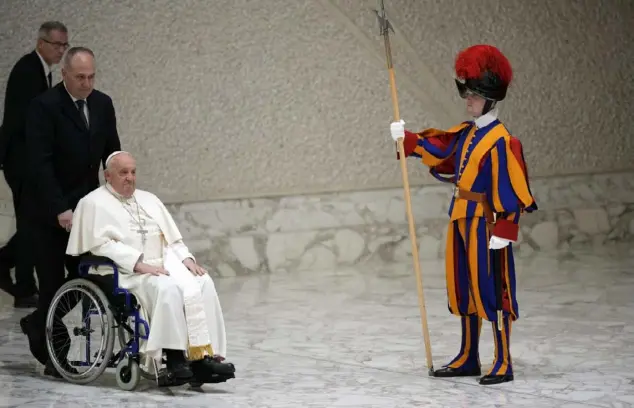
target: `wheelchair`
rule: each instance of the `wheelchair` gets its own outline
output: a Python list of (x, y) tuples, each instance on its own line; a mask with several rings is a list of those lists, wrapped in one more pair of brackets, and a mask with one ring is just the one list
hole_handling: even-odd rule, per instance
[[(78, 278), (68, 280), (56, 293), (47, 314), (46, 323), (46, 343), (51, 363), (63, 378), (73, 384), (85, 385), (94, 381), (102, 375), (107, 368), (116, 368), (116, 383), (122, 390), (133, 391), (138, 385), (141, 378), (155, 381), (159, 387), (181, 386), (188, 383), (193, 388), (200, 388), (204, 384), (195, 378), (188, 380), (175, 380), (165, 368), (163, 360), (159, 368), (152, 359), (148, 367), (144, 366), (140, 349), (140, 339), (147, 340), (150, 330), (149, 324), (141, 316), (141, 307), (132, 293), (119, 287), (118, 282), (119, 273), (117, 265), (109, 258), (87, 255), (80, 260)], [(235, 378), (234, 374), (213, 375), (211, 379), (207, 378), (205, 383), (219, 383)], [(91, 267), (112, 267), (113, 275), (98, 275), (89, 273)], [(80, 340), (85, 340), (85, 344), (74, 349), (70, 346), (71, 336)], [(79, 320), (72, 323), (63, 322), (73, 311), (80, 315)], [(91, 335), (100, 330), (104, 337), (98, 341), (93, 340)], [(119, 349), (115, 354), (115, 336), (119, 341)]]

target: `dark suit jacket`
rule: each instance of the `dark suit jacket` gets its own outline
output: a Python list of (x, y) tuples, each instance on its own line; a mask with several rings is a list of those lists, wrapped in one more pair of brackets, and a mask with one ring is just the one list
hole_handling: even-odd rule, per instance
[(49, 89), (48, 83), (42, 63), (36, 52), (32, 51), (20, 58), (11, 71), (7, 83), (4, 104), (3, 124), (0, 133), (0, 164), (5, 170), (5, 176), (10, 183), (23, 175), (24, 151), (24, 131), (28, 106), (32, 99)]
[(99, 186), (100, 163), (104, 165), (107, 157), (113, 152), (121, 149), (116, 123), (116, 116), (111, 97), (95, 89), (86, 100), (89, 112), (89, 131), (81, 119), (80, 113), (62, 82), (35, 98), (29, 108), (25, 132), (28, 169), (21, 200), (26, 215), (50, 224), (58, 226), (57, 215), (67, 210), (74, 210), (79, 200), (84, 196)]

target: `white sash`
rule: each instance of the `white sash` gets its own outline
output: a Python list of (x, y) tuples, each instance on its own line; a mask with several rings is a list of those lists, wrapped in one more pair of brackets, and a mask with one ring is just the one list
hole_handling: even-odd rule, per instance
[(179, 260), (175, 253), (169, 246), (164, 249), (164, 267), (175, 280), (177, 281), (183, 292), (185, 315), (188, 331), (189, 347), (198, 347), (207, 346), (211, 344), (210, 336), (207, 325), (206, 315), (199, 282), (189, 269)]

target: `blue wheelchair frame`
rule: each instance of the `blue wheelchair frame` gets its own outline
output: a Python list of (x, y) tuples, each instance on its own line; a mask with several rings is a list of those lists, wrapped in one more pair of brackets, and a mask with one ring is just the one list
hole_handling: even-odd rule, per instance
[[(131, 360), (139, 361), (140, 339), (147, 340), (149, 335), (150, 328), (148, 322), (141, 318), (140, 309), (140, 305), (133, 306), (134, 295), (127, 290), (119, 287), (119, 270), (116, 264), (110, 258), (91, 255), (81, 257), (78, 272), (79, 278), (88, 279), (90, 267), (110, 266), (113, 270), (114, 284), (113, 293), (115, 297), (122, 295), (124, 296), (124, 310), (113, 310), (112, 302), (108, 301), (108, 306), (114, 314), (117, 325), (122, 327), (132, 335), (126, 346), (112, 356), (108, 364), (110, 368), (115, 367), (119, 361), (121, 361), (125, 355), (129, 355)], [(74, 364), (82, 366), (91, 366), (90, 338), (88, 335), (85, 350), (86, 361), (74, 362)], [(85, 319), (88, 314), (93, 315), (98, 314), (94, 309), (88, 310), (85, 302), (82, 303), (82, 315), (85, 320), (85, 328), (89, 334), (90, 328), (90, 319)], [(134, 329), (131, 329), (125, 322), (130, 316), (134, 316)], [(140, 334), (140, 326), (144, 327), (145, 335)], [(118, 336), (117, 331), (113, 335)]]
[[(114, 281), (112, 292), (115, 298), (123, 295), (124, 300), (123, 305), (115, 304), (106, 295), (108, 303), (107, 307), (111, 310), (116, 323), (109, 322), (109, 330), (119, 327), (124, 329), (131, 334), (131, 338), (118, 352), (114, 353), (106, 365), (107, 368), (114, 368), (128, 356), (128, 370), (135, 363), (140, 364), (140, 339), (148, 340), (150, 329), (148, 322), (141, 317), (140, 304), (131, 292), (119, 287), (119, 270), (116, 264), (109, 258), (91, 255), (83, 255), (80, 260), (78, 271), (78, 277), (91, 281), (89, 271), (91, 267), (107, 266), (112, 268)], [(178, 386), (188, 383), (193, 387), (199, 387), (206, 383), (224, 382), (231, 378), (235, 378), (234, 374), (228, 375), (216, 375), (214, 379), (203, 382), (193, 379), (186, 380), (175, 378), (169, 372), (161, 370), (155, 366), (156, 382), (159, 387), (168, 386)], [(85, 353), (85, 361), (69, 361), (70, 365), (87, 366), (91, 365), (90, 339), (88, 335), (90, 331), (90, 319), (84, 319), (84, 327), (75, 331), (85, 333), (87, 339)], [(88, 306), (86, 300), (82, 304), (82, 317), (98, 314), (96, 310)], [(135, 320), (133, 330), (126, 322), (132, 315)], [(141, 325), (145, 331), (145, 335), (141, 335)], [(118, 337), (118, 332), (114, 332), (114, 336)]]

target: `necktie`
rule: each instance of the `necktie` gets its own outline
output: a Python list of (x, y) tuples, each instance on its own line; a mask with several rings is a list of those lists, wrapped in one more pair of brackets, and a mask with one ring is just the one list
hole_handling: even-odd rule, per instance
[(84, 112), (84, 107), (86, 103), (86, 101), (84, 100), (77, 100), (75, 103), (79, 111), (81, 117), (87, 129), (89, 128), (87, 118)]
[(52, 74), (50, 71), (47, 76), (48, 84), (50, 89), (52, 86)]

